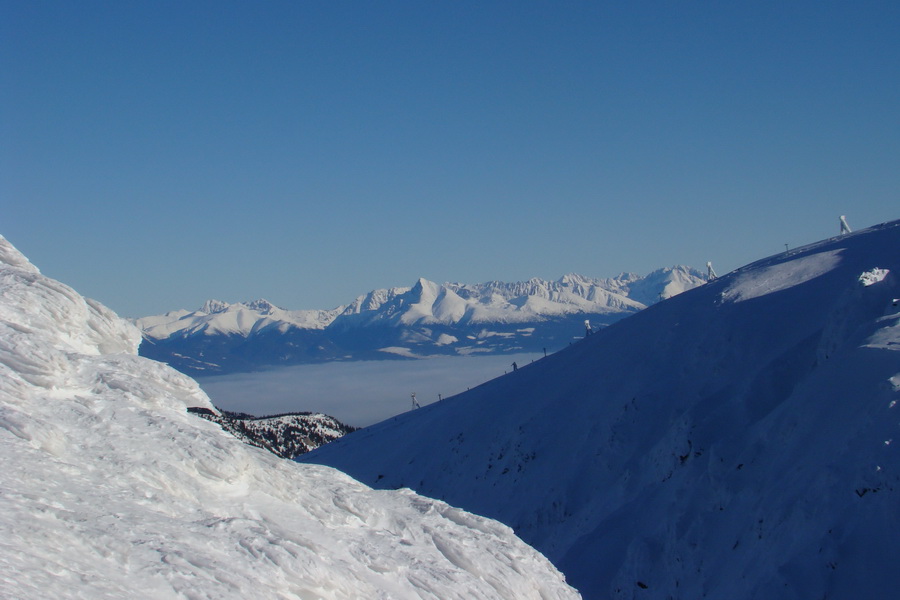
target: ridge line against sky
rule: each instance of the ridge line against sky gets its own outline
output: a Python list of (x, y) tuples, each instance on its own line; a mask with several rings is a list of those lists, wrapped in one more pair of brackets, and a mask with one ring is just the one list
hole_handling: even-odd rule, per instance
[(701, 268), (711, 259), (720, 274), (779, 251), (835, 235), (842, 213), (856, 229), (897, 218), (900, 183), (900, 2), (685, 3), (415, 2), (86, 2), (68, 3), (1, 0), (0, 19), (0, 232), (45, 272), (131, 318), (198, 306), (211, 297), (234, 303), (262, 297), (288, 309), (331, 309), (373, 289), (412, 285), (419, 278), (470, 283), (554, 279), (571, 272), (599, 278), (681, 264)]

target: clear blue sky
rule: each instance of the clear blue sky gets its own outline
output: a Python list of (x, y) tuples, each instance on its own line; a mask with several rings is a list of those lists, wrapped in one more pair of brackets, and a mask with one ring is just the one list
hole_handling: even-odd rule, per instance
[(130, 317), (198, 307), (207, 297), (236, 302), (263, 297), (285, 308), (332, 308), (376, 287), (412, 285), (419, 276), (440, 282), (557, 278), (569, 271), (599, 277), (680, 264), (702, 267), (711, 259), (720, 273), (778, 251), (836, 234), (841, 213), (855, 229), (900, 217), (900, 2), (456, 2), (161, 2), (0, 0), (0, 231), (44, 272)]

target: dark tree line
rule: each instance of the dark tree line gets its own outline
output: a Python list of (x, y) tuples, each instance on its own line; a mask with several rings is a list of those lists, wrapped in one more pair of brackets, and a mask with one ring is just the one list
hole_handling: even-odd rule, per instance
[(266, 449), (283, 458), (292, 459), (357, 429), (345, 424), (332, 417), (308, 412), (288, 413), (259, 417), (244, 413), (219, 410), (218, 414), (210, 409), (199, 407), (191, 407), (188, 411), (208, 420), (215, 422), (247, 444)]

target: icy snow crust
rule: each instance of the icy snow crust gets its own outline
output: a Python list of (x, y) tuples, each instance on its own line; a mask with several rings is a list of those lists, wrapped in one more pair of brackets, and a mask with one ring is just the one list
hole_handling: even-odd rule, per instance
[(359, 431), (304, 456), (301, 460), (335, 466), (368, 483), (386, 488), (405, 486), (507, 523), (554, 562), (586, 598), (721, 599), (889, 598), (900, 589), (900, 326), (900, 222), (893, 222), (767, 258), (629, 317), (564, 350), (467, 392)]
[(508, 527), (406, 491), (374, 491), (329, 468), (297, 465), (244, 445), (211, 423), (185, 412), (188, 406), (213, 408), (195, 382), (164, 365), (133, 355), (140, 337), (138, 330), (96, 303), (85, 300), (65, 285), (44, 277), (4, 239), (0, 238), (0, 509), (0, 598), (303, 598), (578, 598), (547, 560), (517, 539)]

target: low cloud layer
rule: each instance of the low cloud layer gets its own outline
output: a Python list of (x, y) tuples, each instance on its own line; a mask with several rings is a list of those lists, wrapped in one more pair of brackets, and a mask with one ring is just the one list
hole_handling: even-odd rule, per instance
[(397, 360), (333, 363), (287, 367), (263, 372), (228, 375), (197, 379), (215, 405), (223, 409), (259, 415), (306, 411), (327, 413), (348, 424), (361, 427), (370, 425), (410, 409), (412, 405), (410, 394), (415, 393), (418, 403), (423, 406), (439, 400), (439, 394), (445, 399), (499, 376), (510, 370), (513, 362), (523, 365), (540, 357), (530, 354), (492, 356), (444, 357), (421, 360)]

